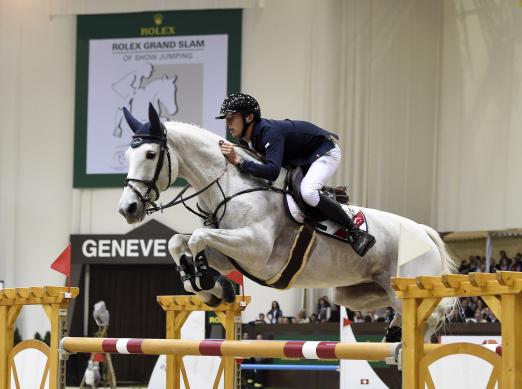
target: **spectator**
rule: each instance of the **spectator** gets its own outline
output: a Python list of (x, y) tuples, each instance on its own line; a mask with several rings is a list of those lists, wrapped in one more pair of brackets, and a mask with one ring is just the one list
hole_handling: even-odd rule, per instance
[(317, 313), (317, 317), (320, 322), (326, 322), (330, 319), (331, 313), (331, 308), (329, 302), (323, 297), (318, 300)]
[(514, 262), (511, 270), (514, 271), (521, 272), (522, 270), (522, 255), (521, 253), (517, 253), (514, 258)]
[[(265, 370), (257, 370), (247, 370), (242, 373), (244, 381), (246, 381), (246, 385), (242, 387), (246, 389), (260, 388), (264, 387), (265, 379)], [(265, 358), (251, 358), (245, 361), (245, 363), (252, 364), (267, 364), (272, 362), (271, 359)], [(262, 334), (258, 333), (256, 336), (256, 340), (262, 340), (263, 338)]]
[(482, 314), (478, 309), (475, 313), (474, 317), (466, 320), (468, 322), (480, 323), (484, 323), (487, 321), (483, 319), (483, 315)]
[(461, 307), (462, 315), (463, 313), (465, 319), (473, 318), (475, 313), (475, 311), (467, 298), (465, 298), (461, 300)]
[(498, 267), (496, 268), (500, 271), (507, 271), (511, 269), (510, 262), (512, 261), (507, 257), (505, 256), (500, 258)]
[(283, 314), (281, 310), (278, 302), (274, 300), (272, 303), (270, 311), (268, 311), (267, 316), (271, 324), (276, 324), (278, 323), (278, 319), (283, 316)]
[(373, 318), (372, 318), (371, 314), (367, 313), (364, 317), (364, 322), (369, 323), (373, 322)]
[(265, 318), (265, 314), (263, 313), (259, 313), (258, 317), (254, 322), (254, 324), (267, 324), (267, 320)]
[(317, 318), (317, 315), (314, 313), (313, 312), (310, 316), (309, 321), (310, 319), (310, 323), (317, 323), (319, 322)]
[(512, 263), (512, 259), (508, 257), (506, 251), (504, 250), (500, 250), (499, 253), (500, 256), (499, 261), (501, 261), (505, 258), (506, 259), (508, 264), (511, 265)]
[(355, 311), (354, 322), (357, 323), (361, 323), (365, 321), (363, 315), (361, 311), (357, 311), (356, 313)]
[(306, 312), (304, 309), (300, 309), (297, 314), (296, 319), (296, 323), (300, 323), (301, 324), (306, 323), (310, 323), (310, 319), (306, 316)]
[(488, 307), (485, 307), (483, 311), (483, 316), (486, 322), (494, 323), (498, 321), (494, 314), (491, 311)]
[(458, 271), (458, 272), (462, 274), (466, 274), (469, 273), (469, 264), (467, 260), (463, 260), (459, 266)]
[(392, 307), (387, 307), (385, 312), (384, 321), (388, 323), (392, 321), (395, 315), (395, 313)]

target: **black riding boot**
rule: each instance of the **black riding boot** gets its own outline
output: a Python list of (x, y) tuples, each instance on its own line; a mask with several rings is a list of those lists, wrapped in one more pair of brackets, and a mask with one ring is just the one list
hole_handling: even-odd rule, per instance
[(319, 190), (320, 202), (316, 207), (324, 216), (346, 228), (350, 234), (352, 240), (351, 244), (354, 250), (359, 256), (363, 257), (367, 252), (375, 243), (375, 238), (370, 234), (356, 227), (341, 205), (334, 200), (323, 194)]

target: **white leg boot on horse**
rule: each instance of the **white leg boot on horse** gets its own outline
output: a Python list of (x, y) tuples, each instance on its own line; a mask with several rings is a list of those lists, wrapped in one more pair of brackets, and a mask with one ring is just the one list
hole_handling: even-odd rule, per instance
[(169, 241), (168, 246), (169, 252), (176, 264), (176, 269), (179, 273), (185, 291), (196, 294), (208, 305), (214, 307), (220, 305), (222, 301), (233, 302), (235, 298), (235, 292), (231, 283), (227, 278), (219, 275), (214, 275), (212, 270), (209, 269), (205, 253), (203, 252), (199, 254), (199, 259), (194, 261), (188, 246), (188, 241), (191, 235), (175, 234)]

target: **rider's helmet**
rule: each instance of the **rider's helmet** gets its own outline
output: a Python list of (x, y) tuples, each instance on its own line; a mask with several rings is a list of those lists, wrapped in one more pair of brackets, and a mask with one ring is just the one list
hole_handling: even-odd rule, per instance
[(226, 115), (236, 113), (242, 113), (243, 118), (251, 112), (254, 116), (254, 121), (259, 121), (261, 117), (261, 112), (260, 107), (256, 99), (249, 95), (240, 93), (238, 94), (232, 94), (226, 97), (223, 102), (220, 109), (219, 115), (214, 118), (218, 119), (222, 119), (226, 118)]

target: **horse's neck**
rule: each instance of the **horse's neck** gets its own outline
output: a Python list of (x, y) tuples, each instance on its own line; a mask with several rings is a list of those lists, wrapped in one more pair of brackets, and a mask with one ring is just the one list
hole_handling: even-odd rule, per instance
[[(170, 145), (173, 149), (177, 157), (179, 164), (179, 169), (178, 176), (187, 180), (196, 191), (200, 190), (204, 188), (219, 177), (224, 175), (220, 183), (230, 189), (230, 179), (229, 175), (225, 174), (226, 164), (224, 156), (221, 154), (218, 143), (220, 139), (208, 132), (194, 126), (180, 124), (175, 126), (169, 132)], [(208, 206), (215, 206), (223, 197), (217, 185), (213, 185), (200, 196)]]

